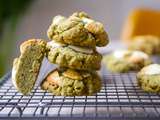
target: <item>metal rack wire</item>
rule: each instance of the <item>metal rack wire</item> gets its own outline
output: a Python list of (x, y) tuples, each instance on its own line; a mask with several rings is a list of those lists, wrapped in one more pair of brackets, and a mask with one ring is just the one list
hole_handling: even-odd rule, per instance
[(135, 73), (120, 74), (116, 74), (108, 73), (103, 74), (103, 86), (100, 92), (93, 96), (81, 96), (71, 97), (53, 96), (52, 94), (42, 91), (37, 85), (31, 95), (25, 96), (16, 91), (14, 87), (11, 83), (11, 74), (9, 73), (2, 79), (7, 79), (0, 88), (0, 119), (7, 119), (11, 118), (20, 119), (26, 118), (33, 119), (62, 119), (66, 120), (71, 119), (69, 120), (75, 119), (79, 120), (86, 119), (106, 119), (110, 120), (115, 119), (137, 119), (141, 120), (145, 119), (160, 120), (160, 94), (154, 94), (146, 93), (137, 86), (136, 82)]

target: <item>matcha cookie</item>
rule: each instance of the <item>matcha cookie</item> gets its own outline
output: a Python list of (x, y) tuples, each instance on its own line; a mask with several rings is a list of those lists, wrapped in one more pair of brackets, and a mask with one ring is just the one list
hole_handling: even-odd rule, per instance
[(47, 56), (48, 60), (52, 63), (54, 63), (60, 65), (62, 67), (66, 67), (74, 69), (83, 70), (99, 70), (101, 65), (101, 63), (102, 55), (101, 55), (95, 50), (88, 48), (81, 47), (70, 45), (60, 44), (53, 41), (49, 42), (48, 41), (47, 48), (48, 49)]
[(138, 36), (133, 38), (133, 42), (129, 45), (129, 49), (134, 50), (139, 50), (151, 55), (154, 54), (160, 54), (160, 38), (155, 36), (147, 35), (143, 35), (145, 36)]
[(137, 74), (137, 78), (138, 84), (143, 90), (147, 92), (151, 92), (160, 93), (160, 65), (156, 64), (153, 64), (149, 65), (145, 67)]
[(80, 46), (85, 47), (90, 47), (94, 48), (95, 46), (99, 46), (99, 47), (107, 45), (109, 40), (108, 41), (108, 36), (104, 29), (104, 27), (102, 23), (95, 21), (89, 18), (87, 14), (83, 12), (79, 13), (75, 13), (71, 16), (67, 18), (59, 15), (59, 16), (54, 17), (52, 23), (47, 32), (47, 34), (50, 39), (58, 42), (67, 44)]
[(88, 95), (92, 95), (95, 93), (99, 92), (101, 88), (101, 80), (99, 76), (96, 72), (83, 71), (79, 71), (70, 69), (56, 69), (47, 75), (47, 76), (44, 80), (41, 85), (41, 88), (50, 92), (55, 95), (70, 96), (79, 96)]
[(151, 61), (148, 55), (140, 51), (136, 51), (122, 50), (117, 50), (110, 54), (105, 56), (104, 57), (103, 61), (106, 65), (108, 69), (109, 70), (113, 72), (118, 72), (122, 73), (124, 72), (140, 70), (143, 67), (151, 63)]
[(31, 92), (32, 88), (33, 88), (38, 75), (41, 64), (45, 53), (46, 42), (42, 41), (44, 40), (36, 39), (30, 39), (32, 40), (25, 41), (25, 42), (21, 44), (20, 49), (21, 55), (17, 58), (14, 59), (14, 61), (12, 71), (12, 81), (17, 90), (21, 92), (21, 93), (26, 95), (27, 94)]

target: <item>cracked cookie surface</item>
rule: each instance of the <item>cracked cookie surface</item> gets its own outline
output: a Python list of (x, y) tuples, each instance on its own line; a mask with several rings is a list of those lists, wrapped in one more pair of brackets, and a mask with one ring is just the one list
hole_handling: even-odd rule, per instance
[(149, 92), (160, 93), (160, 65), (156, 64), (152, 64), (150, 65), (149, 65), (145, 67), (139, 72), (138, 72), (137, 76), (137, 80), (138, 84), (144, 91)]
[(140, 51), (136, 51), (122, 50), (117, 50), (108, 55), (104, 56), (103, 63), (108, 67), (106, 68), (112, 72), (117, 72), (122, 73), (130, 71), (135, 71), (139, 70), (143, 67), (147, 65), (152, 63), (151, 60), (148, 55)]
[(44, 80), (41, 85), (41, 88), (44, 90), (46, 90), (55, 95), (70, 96), (79, 96), (88, 95), (92, 95), (95, 93), (99, 92), (101, 88), (101, 80), (99, 76), (96, 72), (83, 71), (79, 71), (71, 69), (56, 69), (47, 75), (47, 76)]
[[(83, 46), (81, 49), (81, 47), (66, 45), (57, 43), (55, 44), (56, 43), (52, 41), (47, 44), (48, 53), (47, 51), (47, 56), (48, 60), (52, 63), (57, 64), (62, 67), (66, 67), (74, 69), (83, 70), (99, 70), (101, 66), (102, 55), (97, 52), (96, 51), (96, 50), (86, 48), (86, 50)], [(53, 43), (51, 46), (50, 43)]]
[(82, 12), (78, 13), (75, 13), (69, 17), (67, 18), (62, 16), (58, 16), (54, 17), (52, 23), (47, 32), (48, 37), (53, 40), (59, 42), (67, 44), (75, 45), (80, 46), (87, 47), (91, 47), (93, 48), (97, 46), (101, 47), (107, 45), (109, 41), (108, 39), (109, 39), (107, 34), (106, 31), (105, 31), (102, 23), (92, 20), (86, 13)]

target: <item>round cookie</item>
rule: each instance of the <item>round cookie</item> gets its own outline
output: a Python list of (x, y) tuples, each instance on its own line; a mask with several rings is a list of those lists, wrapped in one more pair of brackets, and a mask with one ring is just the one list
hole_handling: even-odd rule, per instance
[(41, 88), (50, 92), (55, 95), (70, 96), (79, 96), (88, 95), (92, 95), (95, 93), (99, 92), (101, 88), (101, 80), (99, 76), (96, 72), (92, 71), (93, 72), (85, 71), (79, 71), (71, 69), (56, 69), (47, 75), (47, 76), (41, 84)]
[(67, 18), (66, 18), (62, 16), (58, 16), (54, 17), (52, 23), (47, 32), (48, 37), (52, 40), (63, 43), (73, 45), (87, 47), (92, 47), (92, 48), (96, 47), (96, 45), (100, 47), (103, 46), (107, 45), (108, 43), (109, 42), (107, 33), (105, 32), (103, 24), (99, 22), (97, 22), (89, 18), (86, 13), (82, 12), (84, 13), (76, 13), (71, 16)]
[(129, 45), (129, 49), (132, 50), (139, 50), (151, 55), (154, 54), (160, 54), (160, 38), (155, 36), (147, 35), (143, 35), (145, 36), (138, 36), (133, 38), (133, 42)]
[(13, 84), (19, 92), (26, 95), (26, 94), (30, 93), (32, 89), (34, 86), (36, 80), (39, 73), (39, 71), (44, 55), (46, 51), (46, 42), (42, 41), (44, 40), (36, 39), (30, 39), (32, 40), (25, 41), (25, 42), (21, 44), (20, 49), (21, 55), (17, 58), (14, 59), (12, 71), (12, 80)]
[(137, 75), (137, 80), (138, 84), (144, 91), (149, 92), (160, 93), (160, 65), (156, 64), (152, 64), (150, 65), (149, 65), (143, 68)]
[(143, 67), (151, 63), (151, 61), (148, 55), (140, 51), (136, 51), (122, 50), (117, 50), (112, 53), (108, 55), (104, 56), (103, 62), (105, 63), (108, 69), (109, 70), (113, 72), (117, 72), (121, 73), (130, 71), (134, 71), (139, 70)]
[(48, 41), (47, 48), (48, 48), (47, 57), (50, 62), (53, 63), (57, 64), (62, 67), (66, 67), (74, 69), (83, 70), (99, 70), (101, 66), (101, 63), (102, 55), (97, 52), (95, 50), (88, 48), (81, 47), (70, 45), (60, 44), (53, 41), (49, 42)]

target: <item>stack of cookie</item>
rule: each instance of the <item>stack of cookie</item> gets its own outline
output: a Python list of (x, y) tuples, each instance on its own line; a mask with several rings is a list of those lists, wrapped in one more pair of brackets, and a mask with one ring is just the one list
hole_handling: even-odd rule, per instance
[(108, 44), (108, 36), (104, 29), (104, 25), (99, 22), (92, 20), (86, 13), (82, 12), (78, 12), (73, 14), (67, 18), (59, 15), (54, 18), (51, 25), (48, 30), (47, 35), (51, 41), (47, 43), (46, 48), (47, 48), (47, 52), (46, 56), (51, 63), (58, 64), (59, 68), (56, 69), (49, 73), (42, 83), (41, 85), (42, 89), (49, 91), (55, 95), (72, 96), (87, 95), (91, 95), (99, 91), (101, 87), (101, 80), (99, 76), (96, 71), (100, 69), (101, 65), (102, 55), (96, 51), (96, 46), (102, 47)]

